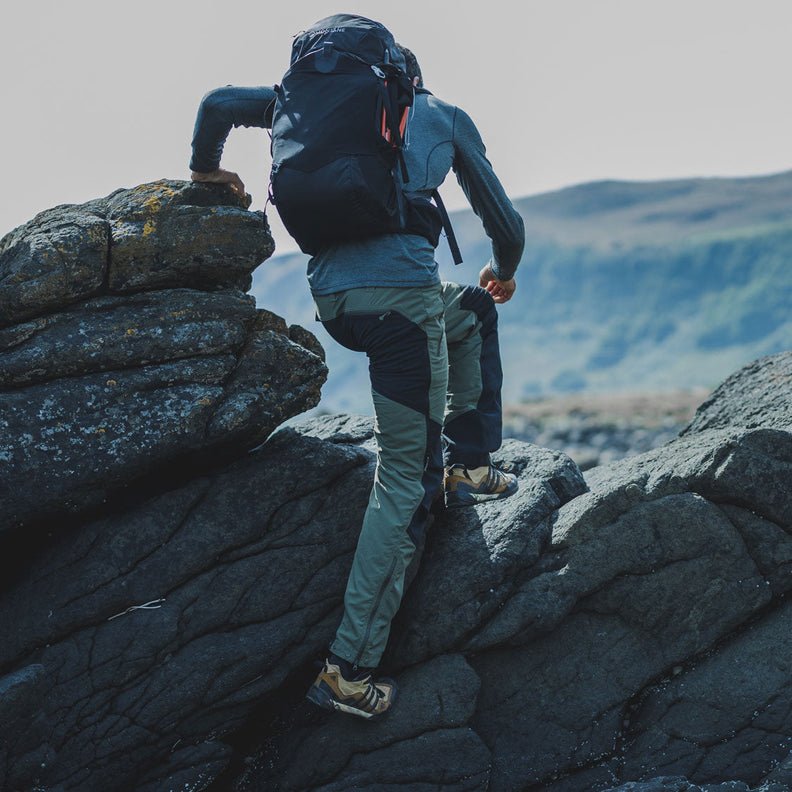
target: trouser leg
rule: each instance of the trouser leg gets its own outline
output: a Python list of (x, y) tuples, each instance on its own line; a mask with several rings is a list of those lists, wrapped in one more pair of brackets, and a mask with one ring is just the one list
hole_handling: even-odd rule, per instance
[(368, 353), (375, 413), (375, 435), (378, 449), (375, 479), (364, 519), (345, 594), (343, 619), (330, 650), (336, 655), (360, 666), (376, 666), (387, 643), (391, 621), (401, 602), (406, 569), (421, 538), (433, 496), (442, 483), (441, 431), (448, 370), (440, 286), (426, 289), (356, 289), (316, 300), (319, 315), (332, 337), (349, 348)]
[(489, 453), (498, 449), (502, 441), (502, 408), (501, 401), (502, 373), (498, 340), (497, 313), (493, 299), (485, 289), (475, 286), (462, 286), (452, 283), (443, 283), (443, 296), (449, 364), (448, 394), (443, 432), (446, 438), (445, 465), (464, 464), (471, 468), (489, 464)]

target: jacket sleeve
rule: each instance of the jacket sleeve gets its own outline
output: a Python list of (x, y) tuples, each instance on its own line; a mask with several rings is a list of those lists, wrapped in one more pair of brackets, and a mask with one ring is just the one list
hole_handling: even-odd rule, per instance
[(199, 107), (193, 134), (190, 167), (192, 171), (204, 173), (214, 171), (219, 167), (224, 145), (231, 128), (240, 126), (270, 128), (272, 121), (272, 112), (276, 93), (271, 87), (242, 87), (226, 86), (209, 92), (203, 98)]
[(458, 108), (455, 112), (453, 138), (455, 153), (453, 168), (458, 180), (474, 211), (481, 220), (485, 231), (492, 242), (492, 259), (489, 263), (494, 274), (500, 280), (508, 280), (513, 277), (522, 256), (525, 241), (524, 222), (507, 196), (486, 155), (486, 150), (478, 130), (468, 115)]

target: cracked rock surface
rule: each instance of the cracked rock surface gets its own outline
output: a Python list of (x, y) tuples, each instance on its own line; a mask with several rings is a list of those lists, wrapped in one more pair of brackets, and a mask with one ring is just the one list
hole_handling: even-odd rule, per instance
[[(787, 593), (792, 586), (791, 442), (792, 405), (788, 386), (792, 353), (754, 362), (715, 393), (683, 436), (658, 451), (589, 472), (587, 493), (574, 467), (563, 456), (512, 442), (505, 443), (498, 461), (521, 474), (521, 491), (514, 499), (441, 515), (429, 532), (420, 567), (395, 624), (385, 661), (422, 704), (406, 703), (410, 725), (423, 730), (419, 745), (396, 709), (379, 724), (361, 724), (304, 709), (295, 684), (286, 716), (274, 715), (256, 727), (271, 733), (230, 787), (236, 792), (273, 789), (546, 790), (573, 792), (614, 789), (659, 792), (787, 791), (792, 788), (788, 757), (792, 746), (792, 625)], [(471, 707), (453, 729), (466, 748), (454, 751), (439, 741), (451, 738), (431, 720), (451, 678), (464, 681)], [(347, 443), (355, 439), (355, 425), (336, 417), (325, 422)], [(464, 669), (427, 672), (451, 657), (465, 659)], [(435, 744), (428, 759), (419, 746)], [(419, 686), (412, 674), (426, 674)]]
[(100, 506), (113, 491), (143, 475), (154, 475), (220, 455), (232, 457), (260, 443), (283, 421), (317, 404), (325, 373), (317, 342), (304, 328), (288, 328), (281, 318), (256, 308), (254, 298), (245, 293), (252, 272), (274, 249), (264, 215), (249, 212), (227, 188), (161, 180), (79, 206), (55, 207), (7, 235), (0, 243), (0, 496), (0, 531)]

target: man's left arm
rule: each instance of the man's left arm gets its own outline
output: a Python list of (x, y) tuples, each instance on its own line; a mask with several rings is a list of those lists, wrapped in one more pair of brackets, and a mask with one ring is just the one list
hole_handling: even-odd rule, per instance
[(479, 133), (473, 122), (467, 114), (457, 107), (454, 122), (454, 145), (455, 149), (454, 172), (474, 211), (482, 221), (485, 231), (492, 242), (492, 258), (480, 274), (481, 285), (485, 285), (497, 302), (505, 302), (512, 297), (515, 288), (514, 275), (523, 253), (525, 240), (524, 223), (496, 176), (486, 155), (486, 149)]
[(230, 183), (239, 194), (244, 195), (244, 185), (238, 174), (219, 168), (225, 142), (232, 127), (252, 127), (271, 128), (275, 91), (271, 88), (262, 86), (250, 88), (227, 86), (211, 91), (205, 95), (199, 107), (193, 134), (190, 166), (193, 181)]

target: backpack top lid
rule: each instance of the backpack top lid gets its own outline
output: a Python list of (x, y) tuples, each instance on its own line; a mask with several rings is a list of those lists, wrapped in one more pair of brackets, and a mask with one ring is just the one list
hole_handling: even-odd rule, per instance
[(355, 54), (372, 64), (377, 64), (387, 61), (404, 70), (406, 65), (403, 55), (396, 46), (394, 37), (382, 24), (358, 15), (346, 14), (336, 14), (322, 19), (306, 30), (296, 36), (292, 45), (291, 66), (311, 51), (331, 42), (335, 49)]

